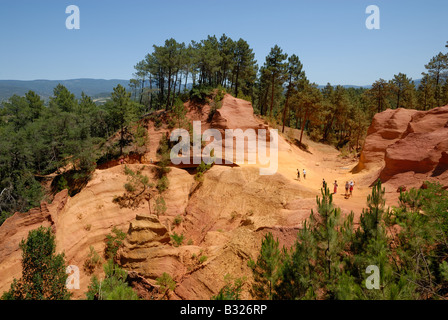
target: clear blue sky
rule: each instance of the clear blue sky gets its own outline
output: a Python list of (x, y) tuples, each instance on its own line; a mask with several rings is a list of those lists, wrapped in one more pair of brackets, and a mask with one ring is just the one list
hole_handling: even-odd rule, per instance
[[(236, 0), (169, 0), (139, 0), (117, 1), (91, 0), (87, 1), (69, 0), (0, 0), (0, 79), (30, 80), (37, 79), (59, 80), (77, 78), (130, 79), (134, 71), (133, 66), (152, 50), (152, 44), (162, 45), (165, 39), (172, 37), (181, 42), (198, 41), (214, 34), (218, 37), (224, 33), (236, 40), (242, 37), (254, 49), (259, 66), (263, 63), (270, 48), (277, 44), (288, 54), (296, 54), (300, 57), (309, 79), (319, 84), (346, 84), (367, 85), (380, 78), (391, 79), (393, 75), (402, 72), (415, 79), (420, 77), (426, 63), (440, 51), (446, 52), (445, 44), (448, 39), (448, 0), (428, 0), (422, 1), (406, 0)], [(72, 4), (80, 8), (81, 30), (67, 30), (65, 26), (66, 15), (65, 8)], [(380, 8), (380, 30), (369, 30), (365, 27), (366, 7), (373, 4)]]

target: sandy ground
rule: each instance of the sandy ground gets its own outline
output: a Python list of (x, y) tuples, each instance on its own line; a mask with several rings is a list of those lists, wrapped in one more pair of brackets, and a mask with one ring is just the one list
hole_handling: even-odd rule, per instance
[[(314, 142), (304, 135), (302, 142), (309, 146), (309, 153), (302, 150), (286, 141), (289, 129), (293, 131), (293, 136), (298, 140), (300, 136), (300, 131), (296, 129), (285, 128), (285, 133), (281, 134), (281, 128), (279, 128), (279, 136), (278, 173), (283, 175), (288, 179), (308, 188), (317, 195), (321, 195), (322, 182), (324, 178), (330, 190), (333, 194), (335, 179), (338, 185), (337, 193), (333, 195), (333, 200), (336, 205), (341, 208), (343, 213), (348, 215), (352, 210), (355, 214), (355, 222), (359, 217), (363, 210), (367, 205), (367, 196), (371, 194), (371, 184), (375, 179), (380, 167), (362, 171), (356, 174), (351, 173), (351, 169), (357, 165), (358, 159), (354, 157), (342, 157), (340, 152), (335, 148), (331, 146)], [(395, 188), (384, 185), (386, 192), (386, 207), (394, 206), (398, 204), (398, 194)], [(352, 196), (349, 197), (345, 195), (345, 185), (346, 181), (354, 181), (355, 185)], [(300, 181), (297, 177), (297, 169), (300, 169)], [(303, 177), (303, 169), (306, 169), (306, 178)]]

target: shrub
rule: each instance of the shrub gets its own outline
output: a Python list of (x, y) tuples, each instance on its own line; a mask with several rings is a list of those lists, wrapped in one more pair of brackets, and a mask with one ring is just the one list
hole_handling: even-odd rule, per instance
[(106, 259), (115, 259), (117, 253), (119, 248), (123, 245), (123, 241), (126, 237), (126, 234), (117, 228), (115, 226), (112, 230), (112, 234), (110, 234), (106, 235), (106, 242), (105, 255)]
[(167, 177), (165, 176), (164, 176), (158, 180), (156, 188), (158, 189), (159, 193), (162, 193), (168, 189), (169, 185), (169, 181)]
[(179, 215), (178, 215), (174, 218), (173, 223), (175, 225), (179, 225), (181, 224), (183, 220), (181, 216)]
[(203, 182), (203, 174), (207, 171), (213, 166), (213, 162), (209, 164), (206, 164), (206, 163), (202, 161), (200, 165), (197, 167), (195, 176), (195, 180), (201, 182)]
[(148, 133), (145, 127), (144, 127), (139, 124), (134, 135), (136, 143), (138, 147), (143, 147), (148, 141)]
[(170, 235), (170, 236), (174, 243), (174, 246), (177, 247), (181, 245), (182, 245), (184, 239), (184, 235), (183, 234), (179, 235), (175, 232), (174, 231), (172, 235)]
[(154, 126), (156, 130), (156, 131), (160, 129), (162, 125), (162, 119), (159, 117), (155, 117), (154, 120)]
[(156, 199), (155, 212), (157, 216), (158, 217), (166, 212), (167, 209), (165, 201), (163, 197), (159, 197), (157, 198)]
[(225, 282), (226, 282), (225, 286), (221, 288), (219, 292), (216, 296), (212, 296), (211, 300), (241, 300), (240, 296), (242, 291), (242, 288), (245, 282), (246, 278), (238, 278), (232, 281), (230, 274), (226, 274), (224, 278)]
[(12, 214), (8, 212), (1, 211), (0, 214), (0, 227), (3, 224), (6, 219), (12, 216)]
[(172, 291), (175, 289), (176, 285), (176, 283), (168, 273), (164, 272), (161, 276), (156, 279), (156, 284), (159, 285), (163, 293), (162, 299), (163, 299), (170, 289)]
[(92, 274), (95, 270), (101, 263), (101, 258), (92, 245), (89, 248), (90, 252), (87, 258), (84, 263), (84, 270), (85, 270), (87, 274)]
[(112, 260), (108, 260), (106, 264), (103, 265), (105, 276), (104, 280), (100, 282), (96, 276), (92, 277), (86, 294), (87, 300), (139, 300), (138, 296), (126, 282), (127, 276), (127, 272), (119, 267), (118, 265), (114, 264)]
[(212, 95), (211, 94), (211, 90), (209, 87), (203, 86), (195, 86), (197, 87), (193, 87), (190, 92), (190, 100), (199, 104), (204, 104), (207, 102), (208, 96)]

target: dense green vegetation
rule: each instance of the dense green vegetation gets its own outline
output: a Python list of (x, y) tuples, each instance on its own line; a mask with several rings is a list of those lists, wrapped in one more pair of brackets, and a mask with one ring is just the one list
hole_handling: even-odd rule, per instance
[[(355, 227), (352, 214), (342, 217), (340, 209), (333, 206), (332, 197), (328, 189), (322, 191), (322, 198), (317, 197), (318, 213), (312, 212), (298, 233), (296, 243), (290, 248), (280, 248), (279, 243), (270, 233), (266, 234), (256, 261), (250, 260), (248, 264), (253, 271), (254, 282), (250, 291), (253, 297), (259, 299), (413, 299), (439, 299), (446, 296), (448, 288), (448, 265), (446, 261), (448, 257), (448, 193), (440, 184), (426, 183), (427, 189), (413, 189), (400, 195), (400, 207), (385, 209), (384, 191), (381, 182), (377, 182), (367, 200), (367, 207), (361, 215), (359, 226)], [(377, 266), (379, 278), (378, 288), (368, 286), (369, 276), (371, 271), (367, 272), (368, 266)]]
[(164, 108), (168, 111), (174, 104), (177, 97), (184, 99), (190, 95), (186, 94), (188, 81), (192, 82), (193, 88), (191, 94), (193, 98), (198, 97), (201, 101), (201, 88), (214, 88), (220, 86), (227, 88), (236, 96), (241, 95), (250, 96), (253, 92), (254, 84), (256, 80), (257, 67), (253, 51), (245, 40), (241, 39), (235, 41), (223, 34), (218, 40), (216, 36), (209, 36), (205, 39), (198, 42), (192, 40), (190, 44), (179, 43), (173, 38), (166, 40), (163, 46), (154, 45), (152, 53), (146, 55), (145, 59), (135, 65), (135, 78), (130, 81), (130, 85), (133, 89), (134, 95), (141, 104), (147, 105), (149, 109), (159, 109)]
[[(58, 174), (50, 191), (58, 191), (68, 187), (71, 196), (79, 190), (79, 184), (85, 184), (97, 163), (112, 158), (118, 157), (123, 151), (123, 147), (135, 140), (141, 139), (139, 132), (129, 132), (126, 127), (142, 114), (141, 106), (130, 99), (130, 95), (120, 84), (115, 88), (110, 101), (102, 105), (96, 105), (91, 98), (83, 94), (79, 100), (61, 84), (54, 89), (54, 93), (47, 106), (32, 90), (23, 97), (14, 96), (2, 104), (0, 111), (0, 179), (0, 223), (8, 216), (16, 211), (26, 212), (30, 208), (38, 206), (45, 193), (40, 183), (49, 174), (54, 173)], [(118, 138), (106, 144), (107, 139), (114, 135), (117, 131), (121, 132)]]

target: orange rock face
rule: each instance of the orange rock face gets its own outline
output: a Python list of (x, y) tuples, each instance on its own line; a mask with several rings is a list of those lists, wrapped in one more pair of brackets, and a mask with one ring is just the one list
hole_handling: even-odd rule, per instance
[(355, 171), (359, 171), (363, 169), (381, 168), (379, 177), (383, 182), (392, 181), (396, 184), (414, 185), (420, 183), (425, 179), (441, 181), (442, 185), (448, 183), (447, 167), (448, 135), (448, 105), (427, 111), (405, 110), (406, 109), (388, 110), (376, 115), (369, 129), (360, 159)]

